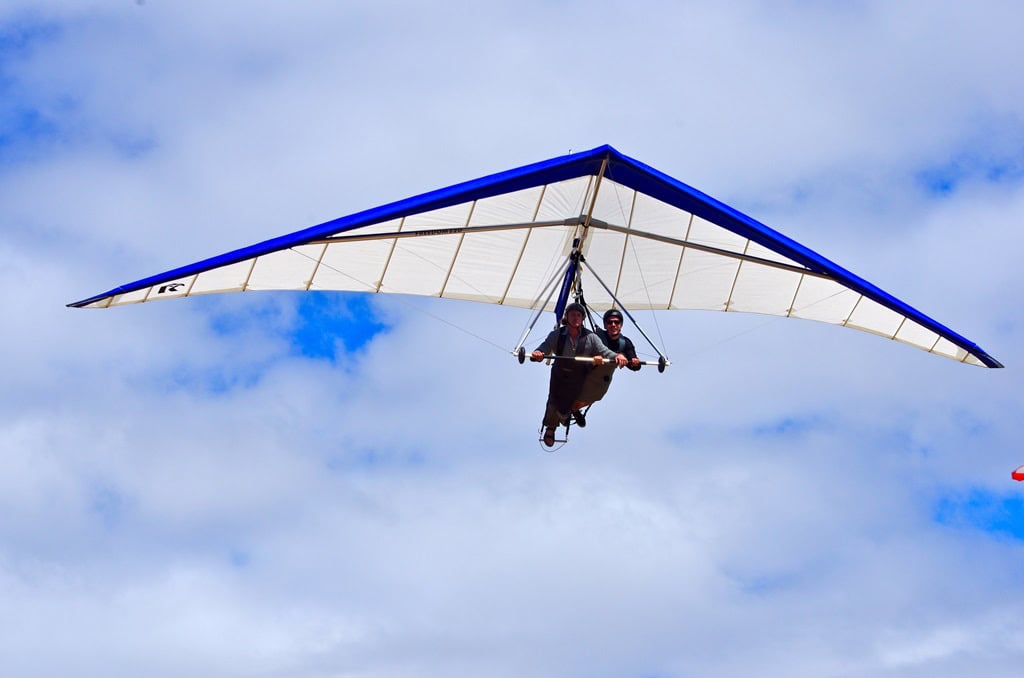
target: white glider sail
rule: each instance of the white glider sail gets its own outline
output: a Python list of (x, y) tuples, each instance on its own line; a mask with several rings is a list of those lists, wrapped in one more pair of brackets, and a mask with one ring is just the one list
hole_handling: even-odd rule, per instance
[[(533, 308), (545, 303), (547, 288), (577, 246), (586, 263), (627, 309), (693, 309), (759, 313), (820, 321), (866, 331), (968, 364), (1001, 368), (1001, 364), (972, 343), (894, 297), (781, 234), (722, 203), (605, 145), (446, 188), (335, 220), (115, 288), (69, 306), (99, 308), (210, 293), (262, 290), (328, 290), (412, 294)], [(610, 307), (614, 300), (601, 285), (589, 285), (586, 299), (592, 308)]]

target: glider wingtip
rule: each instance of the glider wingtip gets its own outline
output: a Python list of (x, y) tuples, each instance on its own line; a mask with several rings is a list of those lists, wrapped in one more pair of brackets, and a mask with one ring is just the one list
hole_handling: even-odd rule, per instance
[(98, 295), (66, 304), (66, 308), (84, 308), (89, 306), (100, 300), (108, 297), (110, 295)]
[(1004, 368), (1004, 365), (990, 355), (984, 352), (980, 352), (976, 355), (986, 367), (994, 369), (1000, 369)]

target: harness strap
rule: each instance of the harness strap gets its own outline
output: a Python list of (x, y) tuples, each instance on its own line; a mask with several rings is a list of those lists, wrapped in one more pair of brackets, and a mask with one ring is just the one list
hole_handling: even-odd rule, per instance
[[(560, 331), (556, 346), (555, 355), (561, 356), (563, 352), (568, 335), (568, 327), (563, 327)], [(577, 341), (577, 347), (573, 352), (574, 356), (578, 354), (580, 341), (588, 334), (592, 333), (584, 327), (581, 327), (579, 337)]]

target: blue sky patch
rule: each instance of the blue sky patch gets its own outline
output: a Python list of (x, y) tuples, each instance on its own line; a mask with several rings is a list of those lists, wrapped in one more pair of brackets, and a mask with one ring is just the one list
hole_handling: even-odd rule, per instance
[(769, 574), (755, 575), (743, 578), (735, 578), (743, 593), (754, 595), (766, 595), (792, 589), (797, 588), (801, 580), (800, 576), (795, 573), (779, 573), (775, 574)]
[[(243, 335), (264, 334), (270, 332), (286, 323), (285, 312), (278, 299), (268, 296), (255, 303), (250, 299), (241, 300), (237, 298), (231, 299), (196, 298), (193, 303), (209, 314), (210, 327), (217, 335), (229, 337)], [(250, 303), (237, 303), (241, 301)]]
[(118, 154), (127, 159), (133, 159), (143, 157), (154, 151), (159, 146), (156, 135), (136, 134), (122, 131), (111, 134), (108, 140), (111, 145)]
[(123, 158), (132, 159), (147, 155), (157, 147), (157, 138), (152, 130), (127, 128), (123, 121), (111, 122), (105, 119), (98, 123), (87, 119), (83, 98), (88, 96), (87, 89), (80, 92), (68, 90), (59, 79), (45, 80), (37, 78), (30, 69), (22, 72), (22, 65), (30, 62), (35, 54), (61, 38), (64, 30), (60, 24), (23, 21), (0, 24), (0, 163), (9, 164), (29, 158), (62, 142), (98, 131), (95, 127), (110, 127), (99, 137)]
[(61, 33), (61, 27), (59, 23), (25, 20), (18, 20), (0, 24), (0, 69), (13, 58), (26, 58), (37, 44), (57, 39)]
[(369, 302), (369, 296), (360, 294), (340, 294), (336, 292), (308, 292), (302, 294), (298, 307), (298, 319), (292, 335), (292, 345), (297, 352), (306, 357), (336, 360), (339, 347), (349, 353), (358, 351), (377, 335), (387, 330), (388, 326), (378, 320)]
[(915, 175), (916, 182), (929, 194), (937, 196), (944, 196), (952, 194), (966, 182), (1004, 183), (1021, 181), (1024, 177), (1024, 149), (1019, 149), (1014, 152), (1001, 154), (994, 157), (985, 157), (979, 153), (962, 153), (946, 162), (918, 171)]
[(90, 508), (93, 514), (97, 516), (106, 528), (111, 529), (119, 523), (125, 508), (125, 501), (120, 492), (112, 487), (96, 487), (93, 492)]
[(250, 554), (244, 550), (236, 548), (231, 548), (228, 553), (228, 561), (232, 568), (239, 570), (247, 569), (250, 565), (252, 560)]
[[(367, 295), (312, 291), (297, 293), (268, 294), (262, 303), (232, 303), (227, 299), (198, 298), (194, 300), (208, 316), (211, 329), (220, 336), (231, 337), (262, 334), (283, 337), (289, 342), (292, 352), (305, 357), (317, 359), (338, 360), (340, 352), (346, 354), (357, 352), (377, 335), (388, 330), (388, 326), (378, 319)], [(288, 304), (295, 303), (293, 316)]]
[(62, 97), (50, 102), (41, 102), (32, 92), (32, 87), (19, 79), (16, 70), (18, 63), (30, 59), (34, 49), (59, 37), (61, 30), (57, 24), (18, 21), (0, 25), (0, 162), (11, 162), (28, 147), (53, 140), (61, 136), (61, 124), (55, 116), (74, 108), (75, 104), (70, 98)]
[(937, 502), (934, 509), (934, 520), (941, 525), (960, 528), (973, 529), (1024, 540), (1024, 498), (1021, 494), (1001, 495), (986, 489), (974, 488), (964, 493), (942, 497)]
[(4, 111), (3, 116), (0, 120), (0, 146), (6, 146), (18, 141), (34, 141), (42, 139), (56, 137), (58, 130), (58, 125), (53, 120), (37, 110), (24, 107), (16, 107), (11, 110)]
[(807, 416), (797, 417), (782, 417), (773, 421), (762, 423), (753, 428), (752, 433), (757, 436), (778, 437), (787, 437), (803, 435), (826, 427), (828, 423), (824, 417), (812, 414)]
[(263, 346), (253, 353), (239, 352), (225, 362), (214, 365), (187, 361), (176, 365), (161, 376), (160, 382), (175, 389), (204, 392), (215, 395), (258, 385), (266, 371), (283, 352), (308, 358), (334, 361), (360, 349), (381, 332), (387, 331), (388, 326), (379, 320), (365, 295), (330, 292), (304, 292), (300, 293), (262, 293), (258, 295), (199, 295), (189, 301), (204, 318), (210, 330), (230, 345), (258, 341)]
[(200, 391), (214, 395), (224, 394), (238, 388), (251, 388), (258, 385), (268, 365), (264, 363), (256, 364), (230, 364), (211, 369), (206, 369), (189, 366), (180, 366), (159, 381), (164, 386), (171, 383), (175, 387), (189, 392)]

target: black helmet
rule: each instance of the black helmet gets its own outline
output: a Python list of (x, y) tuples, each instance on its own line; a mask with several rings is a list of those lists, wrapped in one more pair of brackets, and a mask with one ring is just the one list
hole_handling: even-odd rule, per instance
[(612, 308), (604, 312), (602, 320), (606, 325), (610, 318), (617, 318), (621, 321), (623, 321), (623, 315), (618, 309)]
[(568, 316), (569, 312), (574, 310), (579, 312), (586, 318), (587, 314), (586, 309), (581, 303), (574, 302), (567, 305), (564, 312), (563, 316)]

